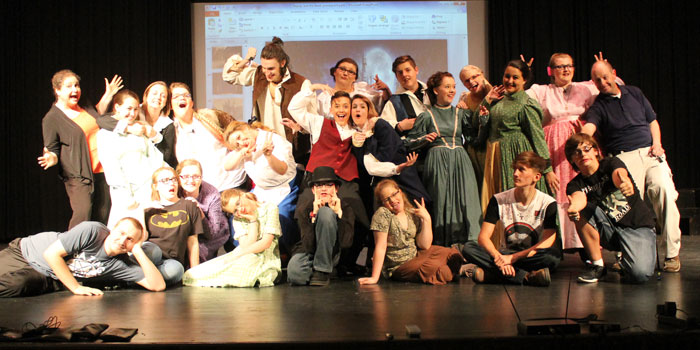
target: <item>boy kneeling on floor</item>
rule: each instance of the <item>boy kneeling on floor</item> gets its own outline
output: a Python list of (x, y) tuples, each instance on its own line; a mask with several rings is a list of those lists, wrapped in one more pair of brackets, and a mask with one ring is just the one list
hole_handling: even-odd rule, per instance
[(584, 283), (594, 283), (607, 274), (604, 264), (600, 247), (622, 252), (621, 269), (622, 282), (643, 283), (653, 275), (656, 258), (655, 215), (641, 197), (623, 162), (615, 157), (602, 158), (598, 144), (593, 137), (582, 133), (578, 133), (571, 136), (565, 144), (565, 154), (574, 169), (581, 172), (568, 185), (566, 189), (570, 204), (568, 211), (569, 218), (575, 222), (578, 234), (590, 259), (585, 272), (578, 276), (578, 281)]

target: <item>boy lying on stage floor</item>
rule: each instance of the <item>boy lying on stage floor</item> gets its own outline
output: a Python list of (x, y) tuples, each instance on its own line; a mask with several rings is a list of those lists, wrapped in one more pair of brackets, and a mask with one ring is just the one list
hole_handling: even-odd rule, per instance
[[(78, 280), (103, 281), (119, 281), (134, 282), (151, 291), (161, 291), (165, 289), (165, 283), (160, 273), (142, 249), (143, 235), (143, 228), (137, 219), (125, 218), (117, 223), (112, 231), (99, 222), (82, 222), (64, 233), (52, 232), (45, 232), (22, 238), (18, 238), (9, 243), (8, 247), (0, 252), (0, 297), (32, 296), (50, 292), (60, 289), (59, 281), (75, 295), (103, 295), (101, 290), (81, 285)], [(132, 259), (127, 255), (128, 251), (133, 254)]]

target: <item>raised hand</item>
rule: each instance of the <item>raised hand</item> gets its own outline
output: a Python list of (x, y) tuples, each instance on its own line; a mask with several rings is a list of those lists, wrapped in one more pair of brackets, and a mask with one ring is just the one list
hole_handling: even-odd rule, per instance
[(606, 61), (607, 63), (607, 59), (604, 59), (602, 52), (603, 51), (599, 51), (598, 55), (594, 54), (594, 57), (596, 61)]
[(283, 125), (289, 128), (295, 133), (296, 133), (302, 130), (301, 126), (295, 121), (293, 119), (287, 118), (283, 118), (281, 122), (282, 122)]
[(527, 64), (528, 67), (531, 67), (533, 62), (534, 62), (534, 57), (530, 58), (530, 61), (526, 60), (523, 54), (520, 54), (520, 58), (523, 62)]
[(414, 165), (417, 160), (418, 156), (417, 153), (413, 152), (409, 154), (406, 156), (407, 161), (397, 166), (396, 171), (397, 173), (401, 173), (404, 169), (410, 166)]
[(383, 99), (386, 100), (390, 97), (391, 93), (391, 91), (387, 84), (381, 80), (378, 76), (378, 74), (375, 74), (374, 81), (375, 79), (375, 83), (370, 86), (372, 88), (376, 90), (381, 90), (383, 93)]
[(269, 133), (266, 138), (265, 142), (263, 143), (262, 150), (263, 155), (267, 157), (267, 156), (271, 156), (274, 149), (274, 145), (272, 141), (272, 135), (273, 134)]
[(489, 104), (493, 102), (502, 99), (504, 96), (505, 88), (502, 84), (497, 86), (493, 87), (486, 97), (486, 99)]
[(633, 195), (634, 193), (634, 189), (635, 187), (628, 176), (620, 176), (621, 182), (619, 188), (621, 192), (624, 196), (629, 197)]
[(322, 92), (326, 92), (332, 96), (336, 91), (337, 90), (333, 88), (326, 84), (322, 84), (318, 83), (316, 84), (312, 84), (310, 88), (311, 88), (312, 91), (321, 90)]
[(428, 220), (430, 219), (430, 215), (426, 208), (424, 198), (421, 198), (421, 202), (420, 203), (415, 199), (414, 198), (414, 203), (416, 207), (413, 211), (412, 213), (417, 216), (423, 220)]
[(105, 95), (108, 95), (110, 98), (114, 96), (117, 92), (123, 88), (123, 81), (122, 77), (118, 75), (114, 75), (114, 76), (111, 81), (108, 81), (107, 78), (104, 78), (105, 84)]

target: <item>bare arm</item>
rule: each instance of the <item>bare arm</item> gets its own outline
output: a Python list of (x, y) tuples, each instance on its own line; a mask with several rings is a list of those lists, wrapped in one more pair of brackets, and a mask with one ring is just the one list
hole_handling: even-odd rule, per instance
[(582, 127), (581, 132), (587, 134), (591, 136), (593, 136), (597, 129), (596, 125), (591, 123), (587, 123)]
[(57, 240), (49, 246), (43, 254), (43, 256), (54, 273), (58, 278), (73, 294), (91, 296), (104, 294), (101, 290), (80, 285), (73, 275), (63, 258), (68, 255), (60, 241)]
[(106, 79), (108, 78), (104, 78), (105, 82), (105, 92), (100, 100), (96, 106), (97, 111), (101, 115), (106, 113), (110, 103), (111, 103), (112, 99), (117, 92), (123, 88), (123, 80), (119, 75), (115, 75), (110, 82)]
[(165, 291), (166, 285), (162, 275), (152, 262), (144, 252), (140, 242), (133, 247), (132, 252), (133, 256), (134, 256), (144, 272), (145, 278), (137, 282), (141, 286), (151, 291)]
[(285, 174), (287, 170), (288, 166), (285, 162), (277, 158), (273, 153), (275, 147), (272, 140), (272, 134), (268, 134), (267, 138), (263, 144), (262, 151), (264, 156), (267, 160), (270, 167), (277, 173), (281, 175)]
[(660, 127), (658, 121), (654, 120), (649, 124), (650, 128), (650, 132), (652, 137), (652, 145), (650, 149), (650, 155), (655, 156), (662, 156), (665, 152), (662, 146), (661, 140), (661, 136)]
[(542, 239), (536, 244), (528, 248), (512, 254), (511, 264), (521, 259), (526, 257), (530, 257), (536, 254), (536, 250), (539, 249), (550, 248), (554, 244), (556, 237), (556, 231), (553, 229), (544, 229)]
[(577, 222), (580, 218), (579, 212), (585, 208), (587, 204), (587, 198), (585, 194), (581, 191), (577, 191), (570, 195), (568, 197), (570, 205), (567, 211), (569, 217), (572, 221)]
[(495, 260), (502, 255), (500, 253), (496, 248), (491, 239), (495, 228), (495, 224), (487, 222), (483, 222), (481, 228), (477, 241), (479, 245), (487, 251)]
[(379, 280), (381, 273), (386, 253), (388, 232), (373, 231), (375, 240), (375, 249), (373, 254), (372, 263), (372, 273), (371, 277), (366, 277), (358, 279), (358, 281), (361, 285), (370, 284), (376, 284)]
[(424, 200), (422, 197), (420, 203), (414, 199), (414, 204), (416, 205), (416, 209), (414, 210), (414, 214), (420, 218), (421, 222), (421, 231), (416, 236), (416, 244), (419, 249), (426, 250), (430, 248), (432, 243), (433, 238), (432, 227), (432, 223), (430, 215), (425, 206)]
[(242, 165), (243, 160), (248, 150), (244, 149), (234, 150), (227, 154), (224, 160), (224, 169), (229, 171), (240, 168)]
[(199, 265), (199, 245), (197, 235), (190, 235), (187, 239), (187, 250), (189, 254), (190, 268)]
[(246, 234), (239, 237), (239, 246), (233, 251), (233, 255), (237, 258), (247, 254), (254, 254), (259, 253), (270, 247), (271, 244), (274, 238), (274, 234), (264, 234), (262, 238), (258, 240), (259, 231), (260, 229), (259, 222), (249, 223)]

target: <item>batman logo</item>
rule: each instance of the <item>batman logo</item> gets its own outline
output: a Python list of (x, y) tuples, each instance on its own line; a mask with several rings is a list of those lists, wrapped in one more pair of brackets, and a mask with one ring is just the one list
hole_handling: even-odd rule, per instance
[(159, 214), (152, 215), (149, 221), (153, 225), (157, 227), (167, 229), (171, 228), (175, 228), (183, 225), (188, 224), (190, 219), (188, 213), (184, 210), (177, 210), (175, 211), (167, 212)]

